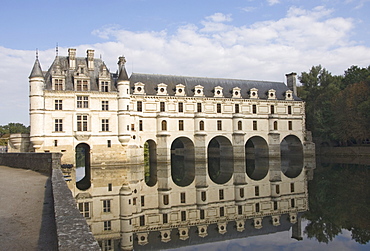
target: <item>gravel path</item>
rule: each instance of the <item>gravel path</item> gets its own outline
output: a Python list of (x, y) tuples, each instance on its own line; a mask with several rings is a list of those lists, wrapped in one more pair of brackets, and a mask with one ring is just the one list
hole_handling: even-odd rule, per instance
[(11, 168), (0, 165), (0, 251), (17, 250), (57, 250), (57, 243), (53, 204), (50, 179), (48, 176), (32, 171), (24, 169)]

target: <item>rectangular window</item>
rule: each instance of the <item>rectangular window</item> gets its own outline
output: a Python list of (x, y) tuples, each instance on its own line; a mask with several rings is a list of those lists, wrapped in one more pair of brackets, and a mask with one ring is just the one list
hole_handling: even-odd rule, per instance
[(239, 113), (240, 111), (239, 104), (235, 104), (235, 113)]
[(206, 201), (206, 193), (207, 192), (203, 191), (201, 193), (201, 199), (202, 201)]
[(270, 108), (270, 113), (273, 114), (275, 113), (274, 105), (271, 105)]
[(163, 195), (163, 201), (164, 205), (168, 205), (169, 203), (169, 195)]
[(181, 211), (181, 221), (186, 221), (186, 211)]
[(63, 109), (62, 104), (62, 100), (55, 100), (55, 110), (62, 110)]
[(238, 121), (237, 126), (238, 124), (237, 128), (238, 126), (238, 130), (242, 130), (242, 121)]
[(109, 83), (106, 81), (102, 81), (101, 84), (101, 92), (108, 92), (109, 90)]
[(241, 215), (243, 214), (243, 207), (240, 205), (238, 205), (238, 214)]
[(62, 132), (63, 130), (63, 120), (61, 119), (55, 119), (55, 132)]
[(135, 131), (135, 124), (131, 124), (131, 131)]
[(183, 112), (183, 104), (184, 103), (180, 102), (178, 104), (178, 112)]
[(59, 90), (57, 91), (63, 90), (63, 80), (61, 79), (55, 79), (54, 82), (55, 86), (54, 84), (54, 90)]
[(255, 114), (257, 113), (257, 106), (256, 105), (252, 105), (252, 113)]
[(202, 103), (197, 103), (197, 112), (202, 112)]
[(260, 192), (259, 194), (259, 186), (255, 186), (255, 196), (259, 196)]
[(292, 114), (292, 111), (291, 106), (288, 106), (288, 114)]
[(77, 80), (77, 84), (76, 89), (78, 91), (88, 91), (88, 81), (86, 80)]
[(224, 207), (220, 207), (220, 217), (221, 217), (225, 216)]
[(295, 199), (291, 199), (291, 207), (294, 208), (295, 206)]
[(186, 203), (186, 201), (185, 192), (181, 192), (183, 193), (180, 193), (180, 199), (181, 203)]
[(274, 200), (273, 205), (274, 210), (277, 210), (278, 208), (278, 203), (279, 202), (275, 201)]
[(183, 120), (179, 120), (179, 130), (182, 131), (184, 130), (184, 121)]
[(57, 147), (58, 145), (58, 140), (54, 140), (54, 147)]
[(276, 194), (280, 194), (280, 186), (278, 185), (275, 186)]
[(109, 101), (102, 101), (102, 110), (104, 111), (108, 111), (109, 109)]
[(221, 120), (217, 120), (217, 130), (222, 130), (222, 121)]
[(139, 131), (143, 131), (143, 121), (141, 120), (139, 120)]
[(217, 113), (221, 113), (221, 104), (218, 103), (217, 106)]
[(78, 115), (77, 118), (77, 131), (87, 131), (88, 127), (87, 129), (87, 120), (88, 116), (86, 115)]
[(205, 219), (205, 212), (202, 208), (200, 211), (200, 219)]
[(163, 214), (163, 219), (162, 217), (163, 221), (163, 224), (167, 224), (168, 222), (168, 214)]
[(257, 203), (255, 205), (255, 212), (259, 212), (260, 210), (260, 205), (261, 204)]
[(88, 96), (77, 96), (77, 108), (88, 108), (89, 106), (89, 101)]
[(240, 188), (239, 193), (240, 191), (240, 198), (244, 198), (244, 188)]
[(78, 206), (79, 210), (81, 213), (85, 218), (89, 218), (91, 217), (90, 212), (90, 203), (88, 202), (81, 202), (83, 203), (78, 203)]
[(109, 251), (114, 250), (114, 248), (112, 244), (112, 240), (110, 239), (106, 239), (108, 240), (102, 240), (101, 243), (102, 251)]
[(292, 130), (292, 121), (288, 121), (288, 130)]
[(108, 191), (112, 191), (112, 183), (108, 183)]
[(106, 131), (105, 132), (109, 131), (109, 119), (102, 119), (102, 131)]
[(225, 190), (221, 189), (219, 191), (219, 200), (223, 200), (224, 198), (224, 191)]
[(253, 130), (257, 130), (257, 121), (253, 121)]
[(111, 212), (111, 200), (104, 200), (102, 201), (103, 203), (103, 212)]
[(165, 112), (165, 102), (160, 102), (160, 112)]
[(137, 101), (137, 110), (138, 112), (142, 112), (142, 101)]
[(291, 183), (290, 186), (290, 190), (292, 193), (295, 192), (295, 188), (294, 183)]
[(274, 130), (278, 130), (278, 122), (276, 121), (275, 120), (273, 124)]
[(111, 146), (111, 140), (107, 140), (107, 147), (110, 148)]
[(108, 231), (111, 230), (111, 221), (104, 221), (104, 231)]
[(145, 205), (145, 203), (144, 196), (141, 196), (141, 207), (144, 207)]
[(139, 217), (140, 222), (140, 226), (145, 226), (145, 215), (143, 215)]

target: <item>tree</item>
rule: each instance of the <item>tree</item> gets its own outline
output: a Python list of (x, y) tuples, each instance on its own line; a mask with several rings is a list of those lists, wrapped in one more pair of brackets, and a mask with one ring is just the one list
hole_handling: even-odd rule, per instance
[[(27, 127), (20, 123), (9, 123), (8, 125), (0, 126), (0, 138), (6, 135), (8, 135), (14, 133), (29, 133), (30, 129), (29, 125), (28, 127)], [(0, 141), (0, 145), (7, 145), (7, 140), (3, 139), (1, 140)]]

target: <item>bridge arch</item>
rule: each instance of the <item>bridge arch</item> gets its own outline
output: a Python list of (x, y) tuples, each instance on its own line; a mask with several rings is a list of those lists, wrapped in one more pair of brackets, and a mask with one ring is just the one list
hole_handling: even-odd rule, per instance
[(249, 178), (256, 180), (260, 180), (264, 178), (267, 174), (269, 169), (269, 152), (268, 145), (265, 139), (259, 136), (254, 136), (249, 138), (245, 145), (245, 154), (246, 172)]
[(79, 143), (75, 148), (75, 152), (76, 174), (76, 187), (81, 190), (86, 190), (91, 187), (91, 176), (90, 155), (90, 147), (88, 144), (84, 143)]
[(233, 149), (232, 144), (229, 139), (223, 136), (215, 136), (209, 143), (207, 149), (208, 170), (208, 174), (211, 180), (217, 184), (224, 184), (230, 180), (233, 174), (234, 169), (233, 158)]
[(157, 144), (152, 140), (147, 140), (144, 144), (144, 165), (145, 181), (148, 186), (154, 186), (157, 182)]
[(281, 158), (281, 169), (285, 176), (289, 178), (294, 178), (298, 176), (301, 172), (303, 168), (303, 145), (301, 141), (297, 136), (293, 135), (288, 135), (282, 140), (280, 144)]
[(195, 155), (194, 144), (189, 138), (183, 137), (179, 137), (174, 140), (171, 145), (171, 174), (173, 182), (177, 185), (183, 187), (190, 185), (194, 181), (195, 175)]

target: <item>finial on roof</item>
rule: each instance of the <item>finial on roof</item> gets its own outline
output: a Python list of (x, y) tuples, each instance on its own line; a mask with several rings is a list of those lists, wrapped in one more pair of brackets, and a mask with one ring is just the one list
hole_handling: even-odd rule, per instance
[(36, 48), (36, 58), (38, 61), (38, 48)]
[(59, 48), (58, 47), (58, 43), (56, 43), (56, 57), (58, 57)]
[(40, 63), (38, 59), (38, 51), (36, 48), (36, 58), (33, 68), (29, 77), (29, 78), (38, 77), (44, 77), (42, 71)]

